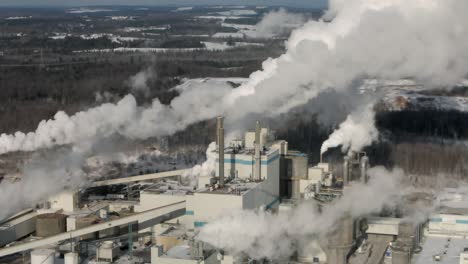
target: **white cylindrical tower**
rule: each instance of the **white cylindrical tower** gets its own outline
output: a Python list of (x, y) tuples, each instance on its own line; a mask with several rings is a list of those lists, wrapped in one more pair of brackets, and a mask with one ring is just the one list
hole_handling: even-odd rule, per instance
[(219, 184), (221, 188), (224, 187), (224, 118), (222, 117), (218, 117), (217, 120), (217, 136), (218, 150), (219, 178)]
[(31, 252), (31, 264), (54, 264), (55, 260), (55, 251), (51, 249), (36, 249)]
[(369, 160), (367, 156), (363, 156), (360, 161), (361, 173), (361, 182), (363, 183), (367, 183), (367, 172), (369, 164)]
[(349, 178), (349, 156), (345, 156), (344, 158), (343, 169), (343, 184), (346, 185), (348, 184), (350, 179)]
[(78, 253), (74, 252), (69, 252), (64, 255), (64, 264), (78, 264), (79, 262), (79, 258)]
[(259, 121), (256, 122), (255, 137), (255, 152), (254, 156), (255, 160), (254, 169), (254, 179), (258, 181), (261, 181), (261, 147), (260, 140), (261, 126)]

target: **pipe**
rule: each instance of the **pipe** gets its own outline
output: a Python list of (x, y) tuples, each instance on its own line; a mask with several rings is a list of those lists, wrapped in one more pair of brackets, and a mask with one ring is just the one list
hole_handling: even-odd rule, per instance
[(261, 129), (260, 122), (258, 121), (256, 122), (255, 137), (255, 166), (254, 170), (255, 176), (254, 174), (254, 179), (258, 181), (261, 181), (261, 164), (260, 145), (260, 135)]
[(344, 185), (348, 185), (349, 181), (349, 156), (345, 156), (344, 158), (343, 169), (343, 183)]
[(367, 171), (369, 163), (369, 160), (367, 156), (363, 156), (361, 159), (360, 163), (361, 171), (361, 182), (366, 183), (367, 183)]
[(218, 151), (219, 157), (218, 155), (219, 173), (219, 184), (220, 188), (224, 188), (224, 126), (223, 124), (224, 118), (220, 116), (220, 117), (217, 118), (217, 135)]

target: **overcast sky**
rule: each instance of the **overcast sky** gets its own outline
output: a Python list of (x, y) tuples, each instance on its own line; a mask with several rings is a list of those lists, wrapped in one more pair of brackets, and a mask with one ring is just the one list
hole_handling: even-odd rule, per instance
[(315, 7), (322, 7), (326, 6), (327, 0), (0, 0), (0, 6), (79, 6), (102, 5), (277, 5), (292, 6)]

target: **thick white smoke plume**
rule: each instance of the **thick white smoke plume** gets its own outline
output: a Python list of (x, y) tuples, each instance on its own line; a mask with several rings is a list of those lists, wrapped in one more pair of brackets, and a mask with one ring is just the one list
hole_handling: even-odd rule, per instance
[(129, 85), (132, 89), (133, 92), (142, 92), (145, 96), (149, 96), (150, 92), (150, 87), (149, 89), (148, 83), (156, 78), (156, 75), (153, 67), (149, 67), (145, 69), (130, 77), (129, 81)]
[(325, 153), (330, 148), (341, 146), (343, 152), (359, 151), (364, 147), (368, 146), (378, 138), (378, 131), (374, 124), (375, 124), (375, 113), (372, 108), (372, 105), (367, 105), (349, 115), (345, 121), (339, 126), (321, 146), (321, 154)]
[(284, 34), (293, 29), (297, 28), (301, 26), (306, 22), (306, 18), (301, 14), (288, 13), (285, 9), (281, 8), (281, 9), (269, 13), (265, 15), (262, 19), (256, 26), (255, 37), (260, 37), (267, 38), (284, 35)]
[[(116, 135), (132, 139), (145, 139), (151, 137), (169, 135), (184, 129), (191, 124), (221, 115), (226, 115), (226, 125), (239, 124), (252, 115), (273, 117), (305, 104), (326, 90), (333, 89), (338, 92), (347, 90), (353, 82), (366, 78), (391, 80), (409, 78), (426, 85), (450, 85), (464, 79), (468, 68), (468, 18), (465, 13), (468, 8), (468, 1), (450, 0), (330, 0), (327, 17), (332, 22), (310, 21), (292, 34), (286, 45), (287, 52), (278, 58), (265, 60), (263, 70), (252, 73), (248, 82), (235, 89), (228, 85), (206, 85), (202, 82), (180, 90), (180, 95), (168, 105), (164, 105), (156, 98), (149, 107), (138, 106), (134, 97), (128, 95), (115, 104), (108, 103), (71, 116), (59, 111), (52, 120), (43, 120), (33, 133), (0, 134), (0, 154), (15, 151), (30, 151), (66, 144), (77, 145), (81, 148), (90, 148), (96, 141)], [(1, 184), (5, 200), (17, 195), (21, 188)], [(348, 142), (349, 146), (357, 148), (355, 143)], [(360, 122), (353, 117), (352, 122)]]
[(403, 176), (403, 170), (388, 171), (380, 166), (369, 170), (370, 181), (366, 184), (356, 183), (350, 189), (345, 189), (343, 197), (327, 207), (320, 213), (315, 202), (306, 202), (286, 213), (272, 214), (262, 211), (246, 211), (226, 212), (219, 218), (214, 219), (202, 228), (198, 236), (200, 240), (226, 250), (231, 254), (237, 255), (243, 253), (254, 258), (265, 258), (277, 259), (281, 257), (290, 256), (297, 248), (294, 244), (310, 236), (319, 237), (334, 229), (338, 220), (346, 214), (356, 217), (363, 216), (381, 211), (384, 206), (393, 206), (399, 201), (405, 192), (403, 187), (400, 183)]
[(216, 150), (216, 142), (211, 142), (206, 151), (206, 161), (200, 165), (195, 166), (182, 176), (188, 181), (190, 181), (190, 184), (194, 186), (198, 183), (198, 177), (203, 176), (207, 176), (214, 175), (214, 174), (216, 170), (216, 162), (217, 154), (213, 151)]
[(468, 20), (464, 11), (468, 9), (468, 2), (455, 0), (417, 0), (408, 2), (403, 0), (331, 0), (328, 17), (333, 17), (332, 22), (310, 21), (293, 33), (287, 44), (287, 53), (276, 59), (269, 59), (263, 63), (263, 70), (253, 73), (247, 83), (238, 88), (226, 87), (201, 87), (186, 90), (168, 106), (162, 105), (156, 98), (150, 107), (138, 107), (133, 97), (129, 95), (116, 104), (106, 104), (71, 117), (62, 112), (57, 113), (53, 120), (42, 121), (35, 132), (26, 134), (19, 132), (12, 135), (0, 135), (0, 153), (22, 150), (31, 150), (63, 144), (74, 144), (94, 138), (118, 134), (131, 138), (144, 138), (171, 134), (193, 123), (223, 114), (227, 117), (226, 123), (241, 122), (247, 116), (254, 114), (274, 116), (306, 103), (326, 89), (330, 88), (340, 91), (347, 89), (353, 81), (363, 78), (397, 79), (410, 77), (419, 82), (430, 85), (448, 85), (463, 79), (468, 67), (468, 51), (465, 44), (468, 40)]
[(76, 152), (70, 152), (67, 150), (61, 150), (45, 158), (38, 155), (32, 158), (30, 162), (24, 167), (20, 178), (20, 182), (13, 182), (7, 179), (3, 180), (0, 186), (0, 192), (4, 198), (0, 200), (0, 220), (1, 220), (23, 208), (27, 208), (46, 200), (51, 196), (64, 190), (65, 187), (72, 189), (76, 189), (83, 186), (87, 182), (86, 177), (86, 173), (82, 170), (85, 160), (83, 154)]

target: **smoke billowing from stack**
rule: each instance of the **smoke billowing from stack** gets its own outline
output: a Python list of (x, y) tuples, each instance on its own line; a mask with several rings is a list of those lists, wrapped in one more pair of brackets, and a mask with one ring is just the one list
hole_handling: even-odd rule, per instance
[(217, 130), (218, 154), (219, 174), (219, 183), (220, 187), (224, 187), (224, 136), (224, 118), (222, 117), (218, 117), (217, 122)]
[[(181, 94), (168, 105), (164, 105), (156, 98), (150, 106), (138, 106), (133, 95), (124, 96), (117, 104), (105, 104), (71, 116), (59, 111), (52, 120), (43, 120), (33, 133), (0, 134), (0, 154), (15, 151), (29, 151), (67, 144), (89, 148), (96, 141), (116, 134), (131, 139), (145, 139), (150, 137), (170, 135), (196, 122), (224, 115), (228, 125), (241, 123), (253, 114), (273, 117), (305, 104), (329, 88), (339, 92), (346, 91), (352, 83), (365, 78), (393, 80), (410, 77), (417, 82), (427, 85), (451, 85), (466, 76), (468, 65), (468, 19), (464, 11), (468, 9), (468, 2), (456, 0), (330, 0), (330, 9), (326, 16), (332, 22), (310, 21), (293, 32), (286, 45), (287, 49), (285, 54), (275, 59), (269, 59), (264, 62), (261, 71), (253, 72), (246, 83), (235, 89), (229, 86), (207, 85), (202, 82), (191, 87), (179, 87), (175, 89)], [(344, 150), (357, 150), (372, 142), (364, 139), (376, 139), (373, 111), (361, 115), (353, 113), (331, 137), (328, 146), (322, 148), (322, 152), (332, 146), (344, 145)], [(348, 128), (359, 133), (360, 137), (349, 137)], [(330, 104), (329, 108), (322, 111), (334, 111), (334, 105)]]
[(347, 214), (351, 219), (361, 216), (378, 212), (385, 206), (392, 206), (397, 203), (405, 193), (405, 188), (401, 184), (401, 179), (405, 176), (401, 170), (388, 171), (380, 167), (370, 169), (368, 173), (370, 177), (367, 184), (356, 182), (353, 187), (345, 190), (342, 198), (337, 200), (319, 211), (317, 205), (313, 202), (304, 202), (287, 213), (270, 214), (263, 211), (238, 211), (226, 214), (209, 222), (200, 230), (199, 239), (220, 248), (227, 250), (231, 254), (246, 254), (254, 258), (263, 258), (276, 259), (283, 257), (291, 256), (297, 248), (296, 241), (306, 241), (312, 237), (326, 237), (329, 232), (334, 230)]
[[(287, 52), (279, 58), (266, 60), (263, 64), (263, 70), (251, 74), (249, 81), (238, 88), (224, 87), (220, 88), (199, 86), (181, 91), (181, 95), (173, 100), (169, 106), (163, 105), (156, 98), (150, 107), (138, 107), (133, 97), (129, 95), (116, 104), (106, 104), (70, 117), (61, 111), (51, 120), (41, 122), (36, 131), (26, 134), (0, 135), (0, 153), (22, 150), (27, 151), (64, 144), (74, 144), (94, 138), (118, 134), (131, 138), (145, 138), (172, 134), (193, 123), (223, 114), (230, 123), (242, 122), (251, 113), (269, 116), (274, 116), (306, 103), (328, 88), (342, 91), (348, 89), (352, 82), (363, 78), (394, 79), (410, 77), (418, 82), (429, 85), (450, 85), (464, 78), (468, 67), (468, 51), (465, 44), (468, 40), (468, 20), (464, 11), (468, 9), (468, 2), (455, 0), (417, 0), (408, 2), (403, 0), (331, 0), (327, 18), (333, 18), (332, 22), (310, 21), (293, 33), (287, 44)], [(359, 123), (359, 119), (353, 117), (354, 123)], [(353, 149), (354, 143), (347, 143)]]

